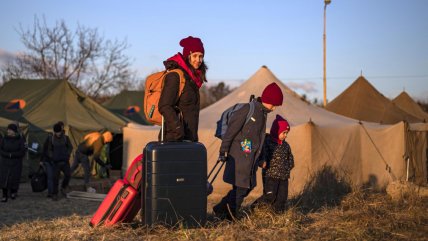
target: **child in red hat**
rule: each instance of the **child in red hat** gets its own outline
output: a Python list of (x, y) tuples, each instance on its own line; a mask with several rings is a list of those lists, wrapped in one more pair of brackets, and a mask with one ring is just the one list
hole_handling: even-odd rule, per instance
[(294, 160), (290, 145), (285, 140), (290, 130), (290, 126), (287, 120), (278, 114), (273, 123), (269, 134), (266, 136), (262, 153), (259, 164), (263, 169), (263, 175), (264, 185), (263, 196), (255, 203), (263, 203), (271, 205), (274, 211), (280, 212), (284, 210), (288, 195), (288, 180), (290, 177), (290, 172), (294, 166)]
[[(283, 95), (280, 87), (275, 83), (270, 83), (263, 91), (261, 97), (237, 110), (231, 116), (229, 120), (227, 129), (222, 139), (220, 150), (219, 161), (227, 162), (224, 172), (223, 181), (232, 185), (232, 189), (224, 196), (220, 202), (213, 207), (213, 212), (220, 218), (233, 219), (239, 211), (244, 200), (257, 184), (256, 179), (256, 172), (258, 168), (258, 159), (262, 151), (265, 136), (267, 115), (274, 110), (277, 106), (281, 106), (283, 102)], [(246, 123), (247, 116), (250, 112), (250, 104), (254, 105), (254, 111)]]

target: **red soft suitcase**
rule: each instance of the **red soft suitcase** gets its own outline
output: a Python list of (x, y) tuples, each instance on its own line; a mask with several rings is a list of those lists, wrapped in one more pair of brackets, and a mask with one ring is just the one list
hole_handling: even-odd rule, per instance
[(143, 154), (141, 154), (136, 157), (128, 168), (123, 178), (126, 183), (132, 186), (135, 190), (140, 191), (141, 189), (142, 169), (142, 162)]
[(124, 181), (118, 179), (108, 193), (106, 197), (103, 201), (94, 215), (90, 222), (90, 226), (95, 227), (102, 225), (107, 226), (112, 226), (115, 224), (122, 222), (129, 222), (133, 220), (133, 219), (141, 208), (141, 197), (138, 191)]

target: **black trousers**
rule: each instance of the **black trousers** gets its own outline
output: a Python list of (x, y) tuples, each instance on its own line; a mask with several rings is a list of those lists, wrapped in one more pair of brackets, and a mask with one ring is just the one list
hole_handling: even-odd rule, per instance
[(283, 211), (285, 208), (286, 203), (288, 196), (288, 179), (284, 180), (268, 177), (266, 176), (264, 179), (264, 186), (263, 195), (260, 201), (264, 203), (271, 204), (275, 211)]
[(60, 173), (61, 171), (64, 175), (64, 178), (61, 185), (62, 188), (66, 188), (69, 184), (71, 176), (70, 166), (68, 161), (63, 161), (61, 162), (53, 163), (53, 172), (52, 179), (53, 187), (52, 194), (58, 194), (58, 187), (59, 183)]
[(87, 185), (89, 184), (91, 175), (91, 163), (90, 163), (88, 155), (82, 153), (78, 150), (76, 150), (74, 159), (72, 164), (70, 168), (70, 173), (73, 173), (77, 168), (79, 164), (81, 164), (83, 168), (84, 172), (84, 184)]
[(10, 190), (10, 194), (14, 194), (14, 193), (16, 194), (18, 190), (16, 189), (12, 189), (4, 188), (2, 189), (3, 197), (8, 197), (8, 193)]
[(220, 202), (214, 207), (215, 211), (225, 212), (226, 214), (227, 210), (227, 206), (228, 204), (231, 211), (233, 215), (234, 214), (240, 209), (243, 202), (244, 198), (248, 196), (252, 189), (244, 188), (236, 186), (233, 186), (232, 190), (229, 191), (226, 196), (224, 196)]

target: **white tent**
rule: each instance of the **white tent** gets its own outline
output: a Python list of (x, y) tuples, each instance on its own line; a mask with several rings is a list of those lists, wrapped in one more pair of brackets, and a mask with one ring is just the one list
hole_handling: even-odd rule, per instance
[[(267, 67), (263, 66), (253, 76), (227, 96), (201, 111), (199, 126), (199, 140), (206, 146), (208, 155), (208, 170), (212, 168), (216, 161), (220, 144), (220, 140), (214, 137), (216, 122), (223, 111), (232, 105), (239, 102), (248, 102), (250, 95), (260, 96), (265, 86), (273, 82), (277, 83), (284, 92), (284, 104), (269, 115), (267, 125), (268, 129), (277, 113), (290, 120), (291, 126), (291, 131), (287, 140), (291, 145), (295, 160), (295, 167), (292, 171), (290, 182), (290, 196), (302, 191), (305, 185), (315, 173), (319, 171), (325, 166), (332, 166), (356, 185), (361, 185), (369, 182), (382, 188), (391, 181), (398, 179), (406, 179), (406, 161), (403, 157), (406, 152), (406, 125), (402, 122), (395, 125), (384, 125), (362, 122), (338, 115), (302, 101), (299, 96), (277, 79)], [(124, 170), (136, 155), (140, 154), (147, 142), (157, 139), (159, 128), (129, 124), (124, 130)], [(223, 183), (221, 174), (214, 184), (214, 192), (224, 194), (231, 186)], [(259, 171), (259, 182), (252, 194), (260, 196), (262, 188)]]

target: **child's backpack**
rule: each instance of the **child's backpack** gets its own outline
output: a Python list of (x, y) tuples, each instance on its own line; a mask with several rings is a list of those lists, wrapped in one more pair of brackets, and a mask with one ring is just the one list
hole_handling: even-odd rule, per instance
[[(230, 118), (234, 113), (235, 112), (240, 109), (245, 105), (248, 103), (238, 103), (234, 105), (225, 110), (222, 114), (220, 120), (217, 121), (217, 125), (215, 135), (216, 138), (222, 139), (224, 136), (227, 130)], [(254, 96), (253, 95), (250, 97), (250, 101), (249, 104), (250, 108), (248, 113), (246, 117), (246, 121), (245, 121), (244, 125), (248, 123), (254, 112), (255, 106), (255, 104), (253, 100)]]
[(159, 111), (158, 106), (159, 101), (164, 85), (165, 76), (171, 72), (176, 72), (179, 76), (180, 81), (179, 86), (179, 91), (177, 99), (180, 97), (183, 91), (185, 83), (185, 80), (183, 71), (179, 69), (174, 69), (172, 70), (162, 71), (153, 74), (147, 77), (145, 84), (144, 103), (144, 112), (147, 120), (153, 124), (158, 125), (162, 125), (162, 116)]

